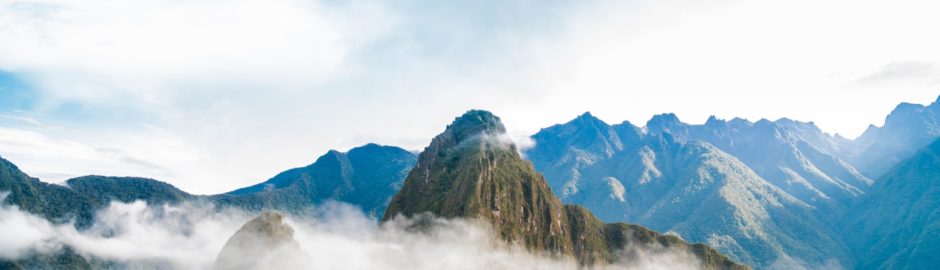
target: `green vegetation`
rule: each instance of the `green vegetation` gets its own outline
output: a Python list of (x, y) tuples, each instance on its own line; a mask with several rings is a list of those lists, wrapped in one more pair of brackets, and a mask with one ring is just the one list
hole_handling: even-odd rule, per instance
[(209, 199), (221, 206), (230, 206), (254, 210), (276, 210), (297, 213), (329, 200), (344, 202), (358, 207), (368, 215), (379, 217), (383, 215), (388, 202), (399, 188), (407, 172), (414, 164), (416, 159), (415, 155), (403, 149), (396, 147), (368, 144), (352, 149), (346, 153), (331, 151), (317, 159), (314, 163), (304, 167), (292, 169), (281, 173), (265, 182), (223, 194), (211, 196)]
[(940, 265), (940, 219), (940, 156), (940, 139), (919, 151), (912, 157), (889, 170), (878, 180), (870, 193), (850, 211), (845, 214), (845, 226), (847, 234), (847, 241), (854, 249), (860, 269), (933, 269)]

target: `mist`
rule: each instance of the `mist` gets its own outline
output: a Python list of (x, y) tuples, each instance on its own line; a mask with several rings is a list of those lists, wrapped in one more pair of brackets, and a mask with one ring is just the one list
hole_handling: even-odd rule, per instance
[[(309, 215), (297, 216), (285, 215), (285, 223), (294, 229), (294, 237), (305, 257), (302, 265), (289, 265), (290, 269), (575, 269), (579, 266), (574, 260), (532, 253), (505, 243), (495, 238), (486, 225), (470, 220), (432, 218), (422, 221), (401, 218), (382, 224), (368, 217), (355, 207), (337, 202), (331, 202), (314, 208)], [(52, 224), (41, 218), (9, 205), (0, 206), (0, 231), (4, 232), (4, 241), (0, 241), (0, 259), (15, 260), (38, 254), (53, 254), (68, 246), (87, 259), (107, 262), (120, 268), (127, 269), (158, 265), (173, 269), (211, 269), (218, 254), (229, 238), (247, 221), (257, 214), (236, 209), (218, 209), (208, 204), (186, 203), (174, 206), (164, 205), (148, 205), (143, 202), (124, 203), (112, 202), (109, 207), (99, 211), (91, 228), (79, 231), (71, 224)], [(697, 269), (698, 262), (692, 255), (677, 251), (642, 247), (629, 247), (623, 251), (630, 260), (597, 269)], [(416, 222), (433, 225), (421, 230), (414, 229)]]

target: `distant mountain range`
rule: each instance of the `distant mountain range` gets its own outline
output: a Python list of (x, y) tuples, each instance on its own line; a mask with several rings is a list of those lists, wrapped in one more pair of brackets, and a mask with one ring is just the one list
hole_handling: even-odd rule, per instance
[[(760, 268), (795, 262), (812, 265), (827, 265), (835, 261), (847, 268), (873, 269), (880, 265), (865, 262), (871, 256), (853, 250), (855, 239), (867, 239), (868, 235), (855, 235), (845, 231), (840, 213), (850, 212), (845, 217), (860, 215), (869, 209), (858, 204), (871, 201), (885, 189), (877, 179), (893, 177), (890, 168), (940, 136), (940, 105), (936, 102), (928, 106), (901, 104), (887, 118), (884, 127), (870, 127), (860, 138), (853, 140), (824, 133), (811, 122), (801, 122), (788, 119), (751, 121), (737, 118), (728, 121), (710, 117), (702, 126), (683, 123), (673, 114), (656, 115), (641, 128), (628, 122), (610, 125), (587, 113), (568, 122), (543, 129), (532, 137), (536, 145), (525, 153), (565, 203), (584, 205), (606, 221), (626, 221), (648, 226), (656, 230), (674, 232), (693, 242), (705, 242), (738, 260)], [(894, 193), (898, 204), (909, 204), (904, 193)], [(893, 227), (898, 232), (915, 225), (902, 222)], [(910, 188), (923, 188), (928, 185), (910, 183)], [(932, 213), (920, 212), (916, 217), (925, 218)]]
[(7, 160), (0, 158), (0, 191), (10, 191), (5, 203), (18, 205), (22, 209), (39, 214), (50, 220), (60, 222), (75, 220), (80, 228), (91, 224), (95, 210), (105, 207), (112, 201), (129, 202), (140, 200), (153, 204), (176, 203), (184, 201), (199, 201), (210, 202), (220, 206), (233, 206), (250, 210), (276, 210), (290, 212), (303, 211), (328, 200), (343, 202), (360, 207), (366, 213), (380, 218), (390, 198), (400, 189), (404, 176), (415, 163), (416, 155), (403, 149), (396, 147), (368, 144), (343, 153), (332, 150), (310, 165), (285, 171), (262, 183), (227, 193), (205, 196), (193, 195), (180, 190), (169, 184), (152, 179), (129, 177), (84, 176), (67, 180), (63, 185), (49, 184), (28, 176)]
[[(344, 152), (330, 151), (308, 166), (288, 170), (262, 183), (223, 194), (205, 196), (189, 194), (163, 182), (146, 178), (88, 176), (68, 180), (62, 185), (45, 183), (27, 175), (7, 160), (0, 159), (0, 190), (9, 194), (4, 201), (57, 223), (72, 221), (81, 229), (93, 223), (94, 212), (112, 202), (142, 200), (152, 204), (198, 201), (253, 210), (278, 210), (297, 214), (331, 199), (355, 205), (371, 216), (383, 219), (426, 212), (447, 217), (476, 217), (491, 221), (504, 239), (524, 241), (530, 248), (571, 254), (587, 264), (611, 260), (610, 250), (618, 245), (609, 238), (612, 227), (596, 220), (635, 223), (670, 235), (664, 236), (636, 225), (620, 227), (652, 237), (642, 241), (663, 241), (686, 247), (685, 241), (705, 243), (735, 260), (759, 268), (799, 265), (838, 265), (851, 269), (918, 269), (938, 263), (932, 256), (940, 249), (940, 226), (936, 219), (940, 198), (936, 190), (938, 142), (940, 135), (940, 101), (926, 106), (904, 103), (891, 112), (882, 127), (872, 126), (855, 141), (823, 132), (812, 123), (786, 119), (752, 122), (742, 119), (722, 120), (712, 117), (702, 125), (683, 124), (674, 114), (656, 115), (641, 128), (628, 122), (610, 125), (587, 112), (566, 123), (548, 127), (532, 136), (535, 146), (522, 154), (535, 165), (532, 171), (506, 139), (498, 136), (504, 127), (488, 112), (473, 111), (458, 119), (419, 156), (400, 148), (370, 144)], [(67, 248), (60, 255), (32, 257), (19, 262), (0, 262), (1, 268), (66, 265), (92, 267), (96, 262), (85, 261)], [(459, 130), (460, 120), (482, 120), (482, 129)], [(571, 242), (557, 233), (579, 234), (592, 242)], [(602, 238), (573, 224), (581, 224), (607, 233)], [(554, 230), (555, 236), (539, 235)], [(547, 219), (556, 223), (539, 225)], [(565, 206), (562, 202), (586, 207)]]
[[(720, 129), (722, 125), (714, 121), (704, 126), (692, 126), (680, 123), (673, 115), (656, 116), (645, 130), (626, 123), (611, 126), (587, 113), (567, 123), (544, 129), (533, 137), (537, 145), (525, 153), (567, 203), (582, 205), (594, 211), (605, 221), (625, 221), (650, 226), (653, 230), (673, 232), (692, 242), (705, 242), (740, 261), (756, 266), (768, 266), (783, 256), (799, 255), (801, 259), (819, 263), (835, 257), (850, 263), (851, 254), (828, 225), (814, 214), (816, 207), (762, 177), (742, 161), (703, 140), (684, 139), (696, 136), (725, 139), (727, 145), (760, 153), (762, 150), (750, 150), (745, 142), (736, 145), (734, 138), (781, 139), (774, 136), (764, 136), (762, 130), (777, 134), (781, 131), (770, 123), (752, 124), (738, 119), (734, 123), (740, 126), (732, 131)], [(777, 145), (761, 144), (764, 149), (777, 147), (776, 152), (765, 150), (768, 155), (754, 155), (753, 160), (776, 162), (787, 162), (799, 154), (798, 150), (778, 140), (772, 140)], [(785, 164), (778, 164), (781, 171), (789, 171)], [(834, 189), (841, 192), (849, 189)]]

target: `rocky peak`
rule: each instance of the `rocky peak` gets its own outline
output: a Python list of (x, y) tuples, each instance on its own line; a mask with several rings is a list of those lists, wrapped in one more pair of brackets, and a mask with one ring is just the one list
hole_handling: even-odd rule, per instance
[(224, 245), (215, 262), (214, 269), (223, 270), (234, 269), (296, 269), (301, 266), (309, 264), (311, 257), (300, 249), (299, 244), (294, 238), (294, 229), (284, 222), (284, 218), (280, 213), (272, 212), (263, 212), (258, 216), (244, 224)]
[(573, 120), (571, 123), (576, 123), (581, 125), (598, 126), (607, 126), (607, 124), (600, 119), (596, 117), (589, 112), (585, 112)]
[(647, 126), (671, 126), (680, 124), (681, 122), (675, 113), (664, 113), (655, 115), (648, 121)]
[(686, 136), (688, 132), (687, 130), (687, 125), (681, 122), (677, 116), (673, 113), (666, 113), (664, 114), (659, 114), (654, 116), (647, 122), (646, 127), (647, 131), (652, 134), (668, 133), (672, 133), (676, 135)]
[(727, 122), (725, 120), (719, 119), (714, 115), (710, 115), (712, 116), (709, 116), (705, 123), (705, 126), (714, 127), (720, 127), (725, 126)]
[(452, 135), (457, 143), (462, 142), (463, 140), (475, 138), (482, 135), (496, 135), (505, 134), (506, 130), (501, 121), (500, 118), (487, 111), (481, 110), (471, 110), (456, 119), (445, 129), (445, 134)]

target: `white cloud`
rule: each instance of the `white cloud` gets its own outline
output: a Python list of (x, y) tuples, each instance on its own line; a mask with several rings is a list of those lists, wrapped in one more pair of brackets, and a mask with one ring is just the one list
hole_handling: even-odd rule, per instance
[[(58, 248), (54, 243), (46, 242), (48, 235), (55, 233), (53, 227), (46, 220), (18, 210), (18, 208), (3, 204), (0, 208), (0, 231), (4, 232), (4, 241), (0, 241), (0, 258), (10, 259), (28, 255), (29, 251), (48, 252)], [(0, 202), (4, 202), (9, 193), (3, 190), (0, 194)]]
[(118, 102), (137, 101), (156, 104), (176, 102), (190, 90), (207, 91), (228, 91), (227, 87), (251, 84), (271, 90), (295, 90), (300, 87), (307, 88), (324, 79), (336, 77), (350, 52), (395, 22), (371, 4), (350, 4), (342, 6), (331, 6), (314, 1), (287, 0), (261, 1), (238, 0), (170, 1), (151, 0), (145, 1), (73, 1), (37, 0), (33, 1), (7, 1), (0, 6), (1, 22), (0, 39), (9, 41), (0, 46), (0, 65), (9, 71), (29, 73), (51, 97), (91, 102), (99, 101)]
[(0, 69), (22, 77), (40, 93), (34, 106), (18, 115), (58, 129), (24, 127), (24, 123), (4, 125), (10, 129), (25, 129), (46, 137), (88, 146), (64, 148), (88, 157), (87, 149), (119, 149), (124, 155), (168, 170), (163, 172), (143, 168), (112, 154), (111, 160), (51, 159), (38, 148), (13, 154), (2, 148), (1, 153), (36, 175), (127, 174), (158, 178), (195, 193), (217, 193), (259, 182), (287, 168), (306, 165), (328, 149), (343, 150), (372, 141), (419, 150), (454, 117), (471, 108), (489, 109), (503, 118), (511, 134), (528, 134), (588, 111), (612, 122), (629, 121), (642, 125), (651, 115), (673, 111), (689, 122), (703, 122), (707, 116), (812, 120), (826, 130), (854, 137), (871, 123), (878, 124), (898, 102), (930, 102), (940, 93), (935, 83), (855, 83), (891, 63), (916, 62), (936, 66), (940, 63), (940, 38), (931, 34), (940, 21), (934, 1), (724, 1), (704, 3), (693, 1), (633, 1), (626, 3), (538, 3), (524, 0), (445, 4), (435, 2), (274, 0), (270, 1), (80, 0), (34, 0), (0, 2)]
[(901, 62), (893, 62), (885, 65), (875, 72), (860, 78), (857, 82), (863, 84), (888, 84), (901, 82), (902, 83), (916, 83), (929, 85), (940, 84), (940, 70), (934, 65), (929, 63), (914, 61), (903, 61)]
[[(301, 249), (310, 256), (309, 265), (297, 266), (298, 269), (576, 269), (575, 261), (545, 257), (530, 253), (523, 249), (507, 247), (486, 227), (474, 222), (463, 220), (432, 220), (433, 229), (419, 232), (408, 228), (412, 221), (398, 220), (380, 226), (350, 205), (326, 204), (315, 210), (315, 217), (287, 218), (287, 224), (293, 227)], [(7, 205), (0, 206), (0, 227), (7, 233), (13, 232), (19, 237), (0, 243), (0, 257), (10, 259), (21, 258), (35, 252), (51, 253), (66, 245), (85, 256), (124, 263), (131, 267), (139, 263), (165, 263), (178, 269), (209, 269), (225, 243), (238, 228), (252, 217), (251, 213), (229, 209), (215, 212), (211, 205), (149, 206), (141, 202), (127, 204), (115, 202), (97, 214), (94, 225), (86, 231), (77, 231), (70, 225), (53, 225), (42, 219)], [(632, 258), (608, 269), (697, 269), (695, 258), (685, 253), (671, 250), (652, 251), (643, 247), (633, 247), (628, 250)]]
[[(51, 137), (45, 134), (56, 134), (57, 130), (40, 129), (36, 130), (0, 127), (0, 150), (4, 158), (13, 162), (19, 167), (33, 176), (49, 182), (58, 182), (81, 175), (68, 173), (79, 172), (86, 174), (129, 176), (146, 176), (158, 178), (176, 178), (175, 172), (162, 165), (183, 166), (199, 157), (194, 152), (174, 139), (153, 131), (144, 138), (139, 135), (122, 135), (118, 137), (124, 141), (112, 143), (122, 149), (99, 146), (104, 144), (92, 145), (65, 138)], [(145, 157), (139, 154), (146, 153)]]

